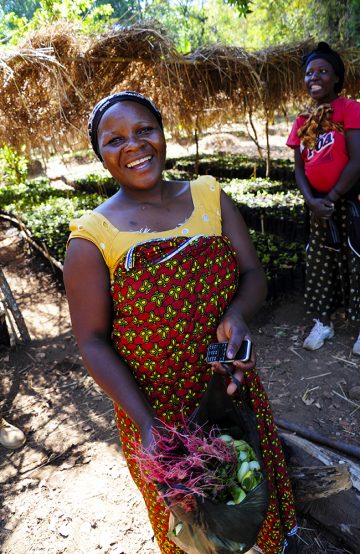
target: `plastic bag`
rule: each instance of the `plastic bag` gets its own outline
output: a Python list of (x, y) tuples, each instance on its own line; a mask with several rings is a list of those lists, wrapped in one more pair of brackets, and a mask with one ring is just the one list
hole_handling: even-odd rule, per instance
[(326, 228), (325, 247), (339, 252), (341, 245), (341, 241), (339, 231), (337, 225), (333, 220), (334, 219), (330, 218), (325, 221)]
[(360, 204), (359, 200), (354, 201), (350, 200), (348, 202), (350, 215), (349, 220), (349, 236), (348, 238), (349, 244), (353, 251), (360, 257)]
[[(265, 478), (258, 486), (249, 492), (241, 503), (236, 505), (230, 505), (196, 497), (197, 508), (191, 512), (186, 512), (176, 507), (172, 507), (169, 525), (169, 538), (187, 554), (228, 554), (234, 552), (241, 554), (248, 551), (254, 544), (266, 515), (269, 501), (267, 483)], [(245, 400), (241, 410), (237, 404), (226, 392), (225, 383), (221, 375), (215, 374), (210, 381), (208, 388), (198, 407), (190, 419), (189, 426), (191, 430), (191, 424), (203, 426), (205, 430), (216, 425), (222, 433), (226, 433), (237, 439), (242, 439), (249, 443), (255, 452), (259, 461), (263, 475), (265, 475), (261, 453), (255, 415)]]

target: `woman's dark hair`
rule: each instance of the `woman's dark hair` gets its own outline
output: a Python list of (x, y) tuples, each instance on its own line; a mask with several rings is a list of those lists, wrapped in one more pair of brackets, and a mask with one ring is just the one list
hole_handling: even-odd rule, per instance
[(335, 84), (334, 89), (335, 93), (340, 93), (343, 87), (344, 82), (345, 70), (344, 64), (339, 54), (333, 50), (331, 48), (326, 42), (319, 42), (316, 48), (309, 53), (303, 56), (302, 61), (302, 65), (306, 67), (312, 60), (321, 58), (327, 61), (332, 67), (335, 73), (339, 79), (338, 83)]
[(99, 151), (98, 139), (97, 132), (101, 119), (106, 111), (112, 106), (120, 102), (127, 101), (135, 102), (144, 106), (154, 115), (161, 129), (163, 130), (163, 124), (161, 112), (151, 100), (141, 94), (134, 91), (125, 91), (105, 97), (96, 104), (91, 113), (88, 122), (88, 130), (89, 138), (96, 156), (102, 161), (102, 158)]

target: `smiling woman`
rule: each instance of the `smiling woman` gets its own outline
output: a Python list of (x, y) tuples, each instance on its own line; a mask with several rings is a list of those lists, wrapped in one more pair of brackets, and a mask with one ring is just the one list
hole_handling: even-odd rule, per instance
[[(314, 104), (308, 113), (298, 115), (286, 144), (295, 151), (295, 170), (296, 180), (308, 206), (311, 217), (309, 244), (307, 249), (305, 301), (308, 313), (315, 317), (315, 324), (304, 343), (304, 349), (315, 350), (323, 346), (324, 342), (335, 335), (330, 316), (339, 308), (344, 308), (349, 319), (360, 323), (360, 114), (360, 103), (338, 95), (343, 89), (345, 70), (341, 57), (322, 41), (316, 49), (304, 57), (305, 73), (305, 85)], [(351, 351), (356, 355), (360, 355), (360, 334)]]
[[(64, 268), (64, 278), (74, 332), (86, 367), (98, 384), (113, 401), (122, 447), (130, 472), (144, 497), (155, 534), (163, 554), (180, 554), (181, 550), (168, 538), (169, 513), (158, 495), (155, 483), (144, 482), (134, 456), (138, 442), (145, 448), (154, 448), (154, 435), (164, 434), (164, 424), (180, 425), (191, 415), (203, 396), (214, 370), (225, 375), (225, 369), (218, 363), (211, 366), (205, 362), (208, 344), (218, 341), (228, 342), (227, 356), (233, 358), (245, 337), (250, 337), (248, 322), (266, 298), (265, 277), (242, 217), (231, 199), (223, 192), (214, 178), (206, 176), (190, 181), (163, 181), (166, 150), (161, 114), (151, 101), (136, 92), (124, 92), (107, 97), (96, 105), (89, 119), (89, 134), (95, 153), (119, 184), (119, 190), (91, 213), (71, 222), (71, 232)], [(235, 379), (242, 381), (247, 400), (257, 419), (269, 487), (270, 504), (256, 543), (265, 554), (281, 554), (288, 534), (293, 533), (296, 525), (290, 484), (267, 398), (255, 369), (255, 350), (247, 362), (233, 361)], [(232, 396), (238, 387), (227, 380), (227, 393)]]

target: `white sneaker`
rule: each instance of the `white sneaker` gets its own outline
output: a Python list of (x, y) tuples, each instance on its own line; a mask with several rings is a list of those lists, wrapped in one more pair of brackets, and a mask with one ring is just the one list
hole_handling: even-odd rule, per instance
[[(326, 340), (332, 338), (334, 334), (333, 326), (327, 326), (322, 323), (318, 319), (314, 319), (315, 324), (309, 334), (308, 337), (304, 340), (303, 347), (308, 350), (316, 350), (322, 347), (325, 341)], [(359, 350), (360, 348), (360, 341), (359, 343)]]
[(2, 418), (0, 418), (0, 444), (9, 449), (16, 449), (21, 447), (26, 441), (26, 437), (24, 433), (18, 428), (12, 425)]
[(360, 332), (359, 335), (356, 341), (353, 346), (352, 353), (356, 355), (360, 356)]

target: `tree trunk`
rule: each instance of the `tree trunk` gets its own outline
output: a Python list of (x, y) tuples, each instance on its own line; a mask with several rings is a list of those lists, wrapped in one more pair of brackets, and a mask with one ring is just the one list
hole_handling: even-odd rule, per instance
[(265, 126), (266, 140), (266, 177), (270, 179), (271, 163), (271, 155), (269, 137), (269, 122), (267, 118), (266, 120)]
[(199, 169), (199, 145), (198, 134), (198, 130), (199, 129), (195, 128), (194, 135), (196, 149), (195, 158), (195, 174), (198, 175)]

